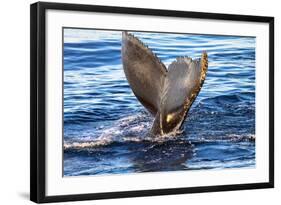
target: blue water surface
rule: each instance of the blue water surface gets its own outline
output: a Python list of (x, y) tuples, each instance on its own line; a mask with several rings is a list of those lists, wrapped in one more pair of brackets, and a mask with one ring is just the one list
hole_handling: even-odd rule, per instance
[(171, 136), (153, 138), (147, 135), (154, 119), (137, 100), (128, 84), (123, 71), (121, 59), (121, 32), (90, 29), (70, 29), (64, 28), (64, 35), (64, 156), (64, 175), (69, 176), (123, 173), (133, 173), (159, 171), (195, 170), (206, 169), (243, 168), (251, 168), (255, 166), (255, 37), (248, 37), (207, 35), (131, 32), (152, 49), (167, 67), (177, 56), (189, 56), (196, 59), (201, 56), (202, 51), (207, 51), (209, 59), (209, 67), (206, 79), (201, 91), (192, 106), (183, 127), (183, 133), (175, 137)]

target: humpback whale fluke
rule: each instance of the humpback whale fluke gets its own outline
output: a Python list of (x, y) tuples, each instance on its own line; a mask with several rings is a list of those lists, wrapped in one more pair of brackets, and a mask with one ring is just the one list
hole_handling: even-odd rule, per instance
[(207, 53), (203, 51), (201, 58), (194, 60), (188, 57), (179, 57), (169, 65), (167, 69), (157, 56), (145, 45), (136, 37), (124, 31), (122, 34), (122, 59), (124, 72), (133, 92), (142, 105), (155, 117), (151, 130), (151, 134), (156, 135), (162, 135), (172, 133), (176, 133), (180, 128), (183, 123), (192, 104), (199, 93), (205, 79), (208, 66), (208, 60)]

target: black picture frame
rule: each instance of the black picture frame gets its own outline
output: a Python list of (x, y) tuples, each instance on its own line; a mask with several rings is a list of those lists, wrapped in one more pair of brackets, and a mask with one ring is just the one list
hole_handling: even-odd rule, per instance
[[(274, 188), (274, 18), (261, 16), (237, 15), (181, 11), (163, 10), (136, 8), (117, 7), (90, 5), (40, 2), (39, 2), (31, 5), (30, 10), (30, 199), (35, 202), (39, 203), (68, 201), (85, 200), (91, 200), (115, 198), (132, 197), (163, 195), (221, 191), (269, 188)], [(45, 28), (46, 22), (46, 9), (74, 11), (98, 12), (105, 13), (114, 13), (161, 16), (202, 19), (226, 20), (254, 22), (261, 22), (269, 24), (269, 108), (269, 181), (261, 183), (237, 184), (214, 186), (195, 187), (189, 188), (173, 188), (167, 189), (131, 191), (102, 193), (77, 194), (71, 195), (47, 196), (45, 191), (46, 181), (45, 151), (46, 131), (45, 123), (46, 109), (46, 95), (45, 90), (46, 86), (45, 75), (46, 71), (45, 46), (45, 42), (46, 32)]]

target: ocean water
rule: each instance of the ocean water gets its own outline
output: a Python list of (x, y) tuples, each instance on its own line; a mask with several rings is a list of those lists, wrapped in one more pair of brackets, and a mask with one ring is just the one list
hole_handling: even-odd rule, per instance
[(154, 138), (147, 135), (153, 122), (153, 118), (138, 101), (132, 92), (123, 72), (121, 58), (121, 32), (84, 29), (70, 29), (64, 28), (64, 35), (64, 143), (63, 153), (64, 159), (64, 176), (135, 173), (143, 172), (238, 168), (255, 168), (255, 37), (249, 37), (206, 35), (133, 32), (134, 35), (140, 39), (155, 53), (167, 67), (177, 56), (189, 56), (193, 58), (198, 58), (203, 50), (207, 51), (209, 59), (209, 66), (206, 79), (201, 91), (193, 104), (183, 125), (183, 132), (176, 136), (158, 137)]

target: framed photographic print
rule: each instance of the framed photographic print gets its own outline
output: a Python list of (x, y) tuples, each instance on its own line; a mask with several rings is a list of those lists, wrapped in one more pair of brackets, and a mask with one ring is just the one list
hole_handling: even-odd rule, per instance
[(274, 187), (274, 17), (269, 17), (133, 8), (39, 2), (31, 5), (31, 159), (30, 196), (32, 201), (40, 203), (47, 202), (99, 199), (234, 190), (269, 188)]

